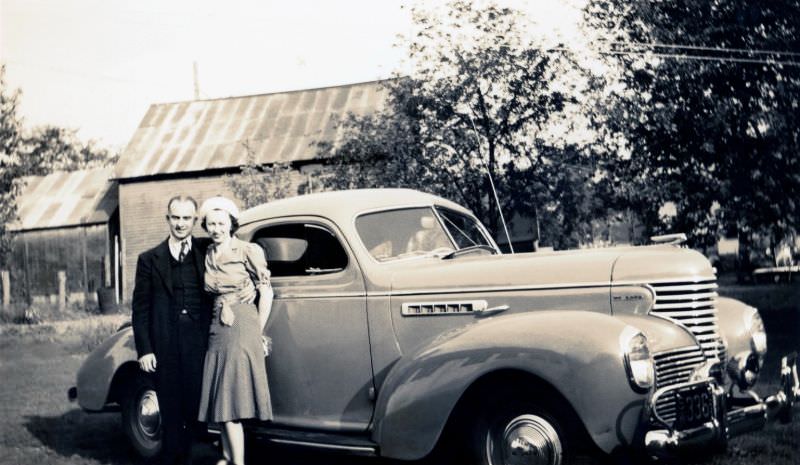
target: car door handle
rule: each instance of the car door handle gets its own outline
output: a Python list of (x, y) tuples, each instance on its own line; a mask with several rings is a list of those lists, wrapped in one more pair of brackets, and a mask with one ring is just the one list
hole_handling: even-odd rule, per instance
[(326, 268), (310, 267), (305, 269), (306, 274), (322, 274), (333, 273), (338, 272), (343, 270), (343, 268)]
[(488, 308), (477, 308), (472, 311), (478, 317), (488, 316), (508, 310), (510, 307), (506, 304)]

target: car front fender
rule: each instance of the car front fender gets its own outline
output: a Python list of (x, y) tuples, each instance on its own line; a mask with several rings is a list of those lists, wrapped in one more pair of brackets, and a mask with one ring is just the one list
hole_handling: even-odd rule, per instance
[(753, 311), (752, 307), (738, 300), (724, 297), (718, 297), (717, 303), (718, 317), (720, 332), (727, 344), (727, 351), (730, 357), (740, 353), (751, 351), (750, 341), (751, 336), (745, 325), (745, 317)]
[(641, 419), (647, 393), (635, 393), (629, 383), (620, 346), (620, 336), (627, 323), (605, 314), (581, 311), (543, 311), (499, 316), (485, 319), (441, 337), (425, 347), (403, 356), (391, 370), (379, 391), (376, 408), (373, 437), (380, 447), (382, 455), (393, 458), (412, 460), (423, 457), (432, 450), (456, 404), (468, 388), (481, 377), (502, 370), (517, 370), (531, 374), (547, 383), (561, 394), (572, 407), (592, 439), (600, 449), (610, 453), (617, 446), (630, 444)]
[(80, 368), (77, 375), (77, 396), (79, 405), (86, 411), (101, 411), (106, 404), (113, 379), (119, 368), (125, 363), (137, 360), (132, 328), (127, 327), (109, 337), (88, 356)]

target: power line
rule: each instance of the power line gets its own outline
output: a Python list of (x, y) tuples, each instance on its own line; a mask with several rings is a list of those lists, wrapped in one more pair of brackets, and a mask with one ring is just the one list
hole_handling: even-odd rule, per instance
[(649, 43), (643, 43), (619, 41), (612, 41), (600, 39), (600, 41), (615, 45), (619, 45), (658, 48), (667, 48), (688, 50), (709, 51), (724, 53), (760, 54), (767, 55), (783, 55), (800, 57), (800, 52), (795, 52), (775, 50), (732, 48), (704, 46), (657, 43), (653, 42)]
[(704, 55), (695, 55), (652, 52), (623, 51), (605, 50), (596, 50), (598, 53), (610, 55), (627, 55), (650, 56), (665, 58), (686, 59), (690, 60), (705, 61), (730, 62), (738, 63), (771, 65), (794, 66), (800, 66), (800, 61), (792, 61), (770, 60), (732, 57), (724, 57)]

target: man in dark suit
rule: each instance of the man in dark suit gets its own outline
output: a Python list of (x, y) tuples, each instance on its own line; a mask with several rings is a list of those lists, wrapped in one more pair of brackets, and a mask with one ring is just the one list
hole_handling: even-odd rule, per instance
[(162, 464), (191, 463), (191, 449), (193, 441), (202, 430), (202, 426), (197, 422), (204, 361), (207, 345), (209, 324), (211, 316), (211, 301), (203, 287), (204, 261), (208, 241), (191, 237), (192, 230), (196, 222), (197, 201), (187, 196), (175, 196), (168, 202), (166, 219), (169, 226), (169, 237), (157, 246), (141, 254), (138, 258), (132, 304), (132, 317), (135, 342), (141, 370), (154, 375), (161, 417), (162, 433), (162, 446), (160, 460)]

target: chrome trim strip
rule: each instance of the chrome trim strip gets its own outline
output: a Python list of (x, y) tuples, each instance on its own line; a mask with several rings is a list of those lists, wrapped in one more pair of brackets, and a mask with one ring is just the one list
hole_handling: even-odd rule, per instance
[(520, 291), (532, 290), (552, 290), (582, 288), (610, 288), (610, 282), (601, 282), (597, 283), (558, 283), (543, 285), (494, 286), (439, 289), (422, 289), (398, 291), (379, 293), (368, 293), (367, 296), (381, 296), (385, 295), (394, 296), (435, 294), (451, 294), (485, 292)]
[(275, 300), (292, 300), (311, 299), (334, 298), (338, 299), (353, 298), (366, 298), (368, 295), (362, 292), (338, 293), (334, 293), (326, 294), (322, 293), (310, 294), (298, 294), (280, 293), (276, 292)]
[(684, 283), (694, 283), (694, 285), (700, 285), (700, 283), (708, 281), (713, 281), (717, 279), (714, 275), (708, 276), (702, 276), (694, 275), (692, 276), (670, 278), (663, 278), (658, 280), (636, 281), (614, 281), (614, 285), (642, 285), (651, 284)]
[(362, 446), (353, 446), (334, 444), (319, 443), (307, 441), (278, 438), (268, 438), (268, 440), (275, 443), (291, 445), (297, 445), (301, 446), (321, 449), (336, 450), (367, 453), (372, 454), (376, 454), (378, 450), (374, 447)]
[[(649, 287), (648, 283), (634, 281), (626, 282), (618, 282), (604, 281), (602, 282), (583, 282), (571, 283), (567, 282), (538, 285), (492, 286), (456, 288), (422, 289), (415, 289), (400, 291), (369, 291), (365, 294), (356, 292), (355, 293), (291, 295), (279, 294), (280, 288), (276, 287), (276, 299), (285, 298), (348, 297), (380, 297), (414, 295), (467, 293), (488, 292), (517, 291), (556, 290), (568, 289), (611, 288), (631, 286)], [(652, 281), (656, 284), (660, 281)]]

